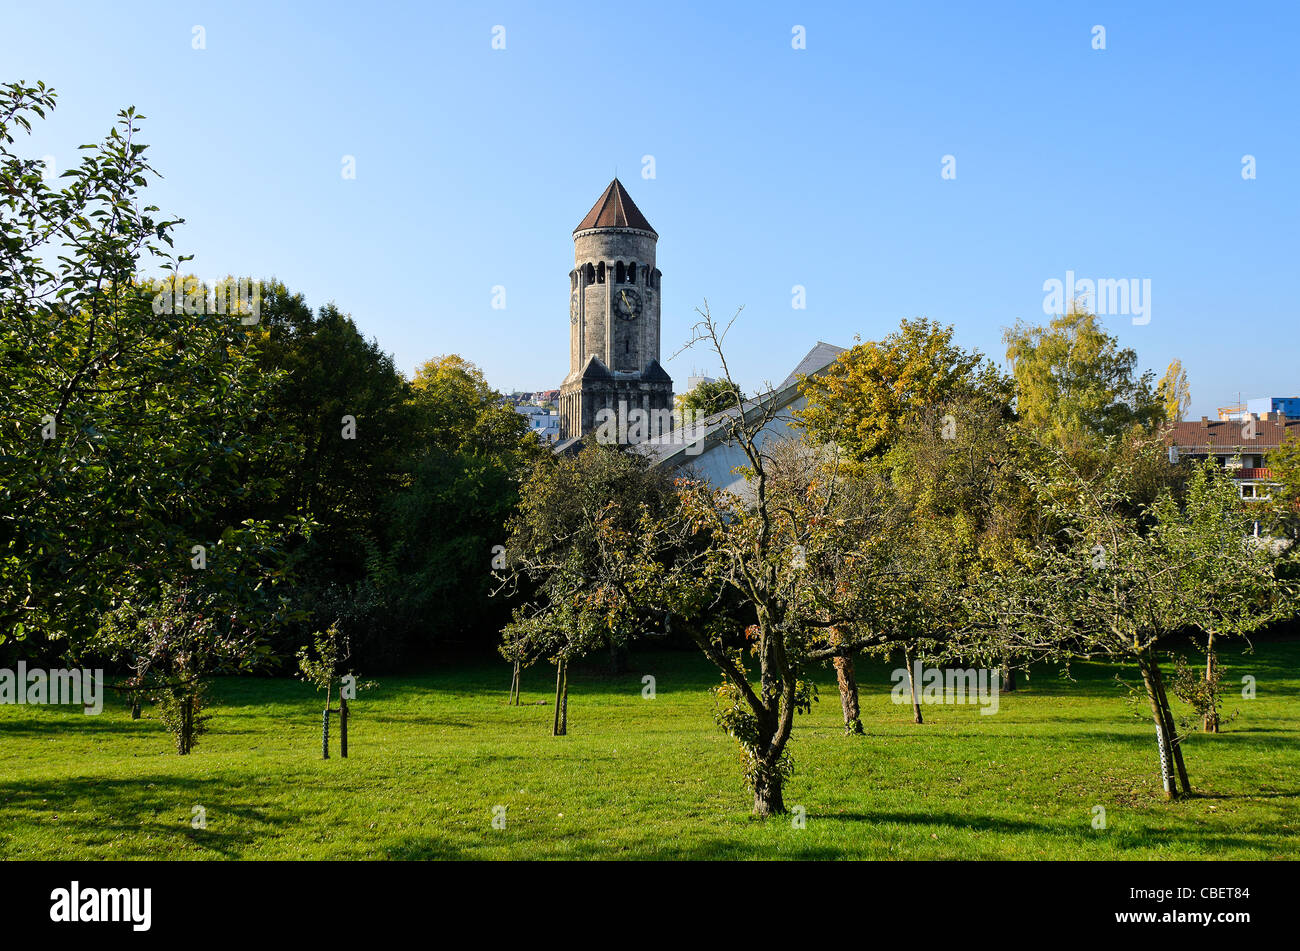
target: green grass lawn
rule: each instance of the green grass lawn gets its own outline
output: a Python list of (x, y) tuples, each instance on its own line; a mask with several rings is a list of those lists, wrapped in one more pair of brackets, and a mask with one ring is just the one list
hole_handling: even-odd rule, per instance
[[(690, 652), (634, 653), (631, 673), (612, 677), (592, 667), (571, 672), (570, 735), (550, 737), (553, 668), (526, 670), (523, 707), (507, 706), (508, 667), (486, 662), (409, 677), (387, 677), (353, 704), (349, 759), (320, 759), (320, 696), (291, 680), (227, 679), (214, 684), (213, 721), (194, 754), (180, 758), (151, 710), (135, 722), (115, 697), (98, 717), (52, 707), (0, 706), (0, 857), (11, 859), (179, 858), (468, 858), (786, 858), (939, 859), (1292, 858), (1300, 854), (1300, 642), (1261, 644), (1254, 655), (1224, 654), (1229, 685), (1249, 673), (1258, 679), (1258, 698), (1241, 701), (1234, 690), (1223, 712), (1240, 711), (1220, 735), (1195, 734), (1186, 744), (1187, 766), (1198, 797), (1171, 805), (1161, 800), (1152, 725), (1136, 718), (1111, 668), (1077, 664), (1073, 683), (1044, 668), (989, 717), (974, 706), (926, 706), (924, 726), (890, 701), (889, 665), (859, 663), (866, 737), (844, 737), (832, 674), (821, 673), (821, 702), (798, 720), (791, 746), (796, 772), (786, 789), (786, 805), (807, 811), (804, 829), (787, 819), (752, 820), (734, 743), (711, 722), (713, 669)], [(642, 699), (642, 675), (656, 676), (657, 698)], [(207, 829), (190, 828), (195, 805), (206, 809)], [(492, 828), (493, 807), (507, 806), (505, 829)], [(1091, 827), (1096, 805), (1106, 809), (1107, 829)]]

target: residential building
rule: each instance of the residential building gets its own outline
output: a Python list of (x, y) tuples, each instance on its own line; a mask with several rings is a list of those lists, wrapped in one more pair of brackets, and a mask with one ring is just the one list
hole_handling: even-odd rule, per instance
[(1244, 418), (1211, 420), (1204, 416), (1197, 422), (1181, 422), (1173, 426), (1169, 439), (1171, 459), (1201, 459), (1212, 457), (1221, 465), (1230, 468), (1243, 498), (1257, 498), (1267, 496), (1275, 483), (1266, 464), (1266, 456), (1290, 436), (1300, 436), (1300, 418), (1270, 411), (1260, 416), (1250, 412)]
[(560, 418), (558, 412), (553, 408), (535, 404), (515, 405), (515, 410), (528, 419), (530, 429), (543, 443), (552, 444), (558, 442), (560, 437)]

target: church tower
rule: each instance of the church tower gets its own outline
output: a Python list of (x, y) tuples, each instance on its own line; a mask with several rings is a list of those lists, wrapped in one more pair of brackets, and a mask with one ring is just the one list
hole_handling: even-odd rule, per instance
[(659, 364), (661, 316), (660, 272), (656, 267), (657, 234), (633, 202), (623, 184), (615, 178), (573, 232), (575, 263), (570, 275), (570, 370), (560, 389), (561, 440), (586, 434), (597, 427), (597, 415), (603, 408), (622, 414), (638, 408), (648, 413), (672, 410), (672, 380)]

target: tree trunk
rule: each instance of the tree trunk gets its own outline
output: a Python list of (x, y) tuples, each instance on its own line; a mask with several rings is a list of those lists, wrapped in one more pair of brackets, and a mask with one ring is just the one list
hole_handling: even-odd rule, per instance
[(509, 703), (518, 706), (520, 702), (521, 670), (520, 662), (516, 660), (513, 665), (513, 669)]
[(610, 642), (610, 653), (611, 673), (618, 674), (626, 673), (628, 669), (628, 651), (625, 645)]
[(329, 734), (330, 702), (331, 698), (332, 684), (327, 682), (326, 693), (326, 699), (323, 711), (322, 730), (322, 755), (324, 759), (329, 759)]
[(1164, 709), (1159, 697), (1157, 685), (1150, 662), (1144, 658), (1138, 663), (1145, 684), (1156, 732), (1163, 790), (1166, 800), (1178, 799), (1179, 795), (1173, 764), (1172, 747), (1168, 733)]
[(567, 731), (567, 661), (561, 659), (557, 664), (557, 675), (553, 735), (558, 736), (566, 735)]
[(347, 699), (341, 695), (340, 700), (339, 716), (340, 734), (340, 752), (341, 758), (347, 758), (348, 754), (348, 714)]
[(782, 792), (783, 778), (778, 770), (772, 766), (761, 765), (755, 775), (753, 815), (762, 818), (786, 813)]
[(1218, 709), (1219, 699), (1217, 686), (1215, 682), (1215, 670), (1217, 659), (1214, 650), (1214, 635), (1211, 631), (1208, 636), (1207, 648), (1206, 673), (1207, 696), (1210, 704), (1204, 715), (1203, 722), (1203, 728), (1206, 733), (1220, 733), (1220, 721)]
[(855, 675), (854, 662), (851, 652), (846, 651), (843, 655), (836, 656), (833, 662), (837, 678), (837, 683), (841, 698), (845, 730), (846, 735), (861, 735), (865, 733), (860, 717), (859, 693)]
[(1164, 711), (1165, 720), (1176, 771), (1182, 786), (1183, 795), (1191, 795), (1192, 791), (1184, 762), (1180, 739), (1177, 734), (1176, 726), (1158, 662), (1153, 655), (1151, 662), (1151, 672), (1157, 688), (1157, 695)]
[(131, 717), (134, 721), (140, 719), (141, 715), (141, 704), (139, 696), (135, 695), (132, 699), (131, 710)]
[(913, 709), (914, 723), (919, 724), (923, 723), (921, 708), (918, 698), (915, 680), (913, 673), (912, 663), (910, 649), (905, 647), (904, 650), (905, 662), (909, 684), (911, 700)]
[(1004, 659), (1001, 666), (1002, 680), (1000, 688), (1000, 692), (1007, 693), (1016, 691), (1016, 671), (1009, 659)]

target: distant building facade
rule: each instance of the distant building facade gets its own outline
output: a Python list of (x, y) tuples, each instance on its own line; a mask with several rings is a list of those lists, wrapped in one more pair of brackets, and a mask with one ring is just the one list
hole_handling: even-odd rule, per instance
[(530, 430), (544, 443), (551, 444), (558, 442), (560, 438), (560, 422), (558, 412), (550, 407), (534, 404), (515, 405), (515, 410), (528, 420)]
[(1300, 419), (1300, 397), (1264, 397), (1262, 398), (1248, 400), (1246, 404), (1247, 410), (1252, 414), (1262, 417), (1270, 413), (1283, 415), (1291, 419)]
[(1269, 414), (1280, 414), (1292, 419), (1300, 419), (1300, 397), (1264, 397), (1225, 407), (1219, 407), (1217, 411), (1219, 420), (1243, 420), (1249, 415), (1263, 417)]
[(531, 405), (544, 406), (548, 404), (555, 404), (559, 396), (559, 389), (552, 389), (532, 392), (524, 391), (517, 391), (509, 393), (504, 397), (504, 401), (516, 406)]

